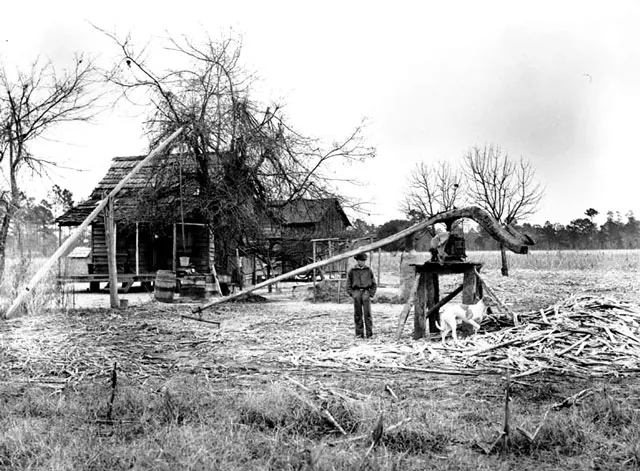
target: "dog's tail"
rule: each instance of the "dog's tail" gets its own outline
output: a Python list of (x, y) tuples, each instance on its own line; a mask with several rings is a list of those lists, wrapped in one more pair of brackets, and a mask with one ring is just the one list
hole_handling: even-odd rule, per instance
[(438, 320), (436, 320), (435, 323), (436, 327), (440, 330), (443, 330)]

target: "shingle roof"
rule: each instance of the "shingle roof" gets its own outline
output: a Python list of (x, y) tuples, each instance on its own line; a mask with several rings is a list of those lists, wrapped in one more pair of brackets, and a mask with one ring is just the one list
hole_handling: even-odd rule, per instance
[[(124, 212), (135, 210), (137, 193), (153, 184), (158, 182), (159, 177), (174, 165), (176, 175), (181, 169), (184, 174), (195, 172), (195, 164), (193, 159), (184, 158), (179, 160), (180, 154), (169, 154), (155, 157), (141, 169), (129, 180), (118, 195), (116, 205), (116, 217), (122, 216)], [(99, 203), (104, 196), (109, 192), (146, 156), (131, 156), (115, 157), (107, 173), (99, 182), (88, 199), (80, 203), (56, 219), (59, 226), (75, 226), (81, 224)], [(322, 199), (300, 199), (289, 202), (283, 206), (274, 205), (277, 213), (282, 219), (283, 223), (289, 225), (317, 223), (321, 220), (333, 204), (344, 222), (345, 226), (352, 226), (337, 198), (324, 198)]]
[(288, 225), (303, 224), (318, 223), (330, 209), (334, 205), (347, 227), (352, 225), (343, 210), (337, 198), (323, 198), (321, 199), (302, 199), (291, 201), (276, 210), (276, 211), (282, 219), (283, 223)]
[[(96, 186), (87, 200), (81, 202), (56, 219), (59, 226), (69, 226), (80, 225), (99, 203), (103, 197), (107, 194), (142, 160), (147, 156), (126, 156), (114, 158), (108, 171)], [(184, 173), (191, 172), (195, 169), (193, 160), (189, 159), (178, 160), (179, 155), (175, 154), (157, 156), (140, 169), (125, 185), (118, 195), (116, 204), (118, 213), (132, 209), (131, 205), (135, 204), (133, 198), (140, 191), (156, 183), (158, 176), (167, 171), (167, 167), (176, 166), (176, 174), (181, 164)], [(129, 203), (130, 208), (126, 207)]]

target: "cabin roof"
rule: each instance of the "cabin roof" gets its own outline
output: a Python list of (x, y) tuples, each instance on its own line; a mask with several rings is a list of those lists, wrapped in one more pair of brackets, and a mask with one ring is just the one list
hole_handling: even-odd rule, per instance
[[(181, 171), (185, 173), (191, 173), (195, 171), (195, 163), (192, 159), (184, 158), (180, 159), (181, 154), (166, 154), (156, 156), (129, 179), (117, 196), (117, 202), (118, 214), (121, 215), (125, 212), (135, 209), (136, 203), (134, 198), (138, 192), (158, 182), (158, 176), (167, 171), (167, 168), (174, 166), (176, 174)], [(127, 176), (136, 165), (146, 157), (146, 154), (136, 156), (122, 156), (114, 157), (106, 174), (98, 183), (88, 198), (78, 204), (56, 219), (59, 226), (73, 226), (81, 224), (95, 208), (106, 194), (113, 190), (120, 181)]]
[[(125, 212), (135, 210), (137, 193), (157, 182), (158, 176), (170, 166), (176, 166), (175, 173), (181, 172), (190, 173), (195, 172), (195, 163), (192, 158), (179, 160), (180, 154), (166, 154), (157, 156), (140, 169), (124, 186), (117, 196), (117, 211), (120, 216)], [(113, 158), (110, 168), (94, 189), (88, 199), (81, 202), (56, 219), (58, 226), (76, 226), (81, 224), (97, 206), (105, 195), (109, 193), (141, 161), (147, 156), (140, 156), (122, 156)], [(290, 201), (285, 204), (274, 202), (272, 206), (284, 225), (318, 224), (333, 206), (346, 226), (352, 226), (337, 198), (321, 198), (319, 199), (301, 199)]]

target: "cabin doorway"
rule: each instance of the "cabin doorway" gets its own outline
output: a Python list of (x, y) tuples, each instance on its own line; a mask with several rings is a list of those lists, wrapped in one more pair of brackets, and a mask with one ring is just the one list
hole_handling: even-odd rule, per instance
[(158, 234), (154, 234), (153, 239), (152, 261), (153, 271), (164, 270), (173, 270), (173, 241), (171, 236)]

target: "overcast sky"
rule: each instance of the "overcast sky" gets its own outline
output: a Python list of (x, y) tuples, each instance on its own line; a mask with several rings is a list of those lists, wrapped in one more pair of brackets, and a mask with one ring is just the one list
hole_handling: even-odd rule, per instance
[[(608, 210), (640, 213), (639, 131), (640, 125), (640, 1), (550, 1), (354, 2), (342, 1), (302, 2), (257, 1), (183, 2), (112, 1), (93, 8), (90, 2), (46, 1), (12, 2), (13, 7), (4, 6), (0, 24), (0, 56), (7, 70), (41, 55), (63, 65), (76, 52), (85, 52), (106, 65), (119, 51), (89, 23), (123, 36), (130, 32), (137, 43), (186, 34), (197, 40), (205, 31), (214, 36), (230, 29), (243, 37), (243, 65), (258, 74), (258, 98), (283, 103), (290, 122), (305, 133), (332, 140), (348, 134), (364, 117), (368, 120), (367, 137), (378, 153), (375, 160), (358, 169), (344, 169), (347, 177), (356, 172), (365, 185), (349, 191), (370, 203), (366, 219), (377, 224), (402, 216), (398, 209), (410, 170), (418, 161), (459, 160), (471, 146), (495, 142), (515, 158), (527, 158), (536, 169), (538, 181), (547, 188), (544, 200), (530, 223), (558, 222), (566, 224), (592, 206), (601, 213), (600, 223)], [(61, 130), (36, 148), (85, 172), (59, 171), (50, 182), (33, 182), (33, 190), (56, 183), (71, 190), (77, 199), (86, 197), (106, 171), (113, 156), (144, 153), (146, 146), (136, 111), (120, 109), (102, 114), (94, 124)]]

